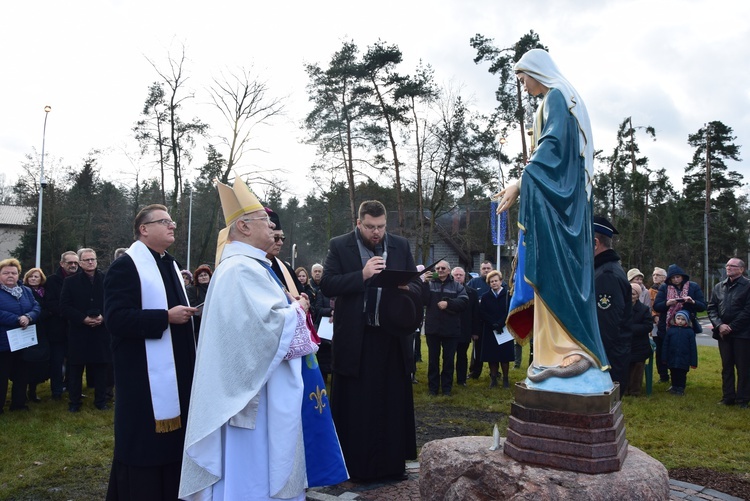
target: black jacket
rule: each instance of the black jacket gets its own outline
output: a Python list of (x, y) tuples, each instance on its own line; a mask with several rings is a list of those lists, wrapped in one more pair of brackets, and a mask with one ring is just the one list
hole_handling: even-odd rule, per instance
[(649, 335), (653, 328), (653, 321), (650, 308), (638, 301), (633, 305), (630, 323), (631, 339), (631, 355), (630, 359), (631, 363), (638, 362), (644, 362), (652, 354), (652, 349), (650, 344)]
[[(116, 397), (114, 428), (115, 438), (114, 458), (126, 464), (138, 466), (156, 466), (182, 461), (185, 432), (196, 352), (191, 322), (183, 324), (169, 324), (167, 309), (143, 309), (139, 272), (130, 256), (126, 254), (113, 262), (106, 275), (104, 283), (105, 297), (105, 319), (112, 333)], [(145, 339), (160, 339), (168, 326), (170, 327), (181, 412), (182, 428), (168, 433), (156, 433), (152, 406), (147, 364)], [(156, 261), (164, 282), (168, 308), (179, 304), (187, 306), (188, 302), (180, 285), (182, 278), (171, 264), (171, 256), (165, 254), (164, 262)], [(161, 259), (153, 252), (155, 259)]]
[[(327, 297), (336, 297), (336, 305), (334, 317), (334, 339), (332, 349), (332, 366), (333, 372), (352, 377), (358, 377), (362, 352), (362, 343), (366, 322), (363, 311), (366, 286), (362, 276), (362, 261), (354, 231), (331, 239), (324, 267), (325, 271), (321, 280), (321, 290)], [(387, 233), (388, 255), (385, 269), (402, 270), (417, 270), (410, 250), (409, 243), (405, 238)], [(411, 372), (412, 338), (405, 336), (399, 339), (406, 375)], [(408, 284), (414, 293), (419, 293), (419, 277)]]
[(92, 282), (85, 273), (78, 273), (65, 279), (60, 298), (60, 311), (68, 318), (68, 363), (80, 365), (88, 363), (110, 363), (112, 359), (110, 345), (110, 335), (104, 322), (98, 326), (93, 328), (83, 323), (85, 317), (94, 317), (104, 314), (104, 305), (103, 274), (97, 269)]
[(481, 318), (479, 312), (479, 296), (477, 291), (467, 285), (465, 288), (468, 298), (468, 303), (466, 308), (461, 313), (461, 335), (458, 343), (470, 343), (473, 336), (481, 337), (481, 331), (482, 327)]
[(621, 383), (621, 392), (626, 390), (631, 347), (631, 333), (629, 327), (632, 309), (631, 286), (619, 261), (619, 256), (613, 249), (608, 249), (595, 256), (594, 260), (595, 270), (595, 288), (597, 300), (597, 314), (599, 327), (603, 345), (611, 367), (610, 374), (613, 380)]
[[(422, 283), (422, 298), (426, 308), (424, 327), (426, 335), (438, 335), (444, 337), (453, 337), (457, 338), (461, 336), (461, 313), (468, 307), (469, 299), (464, 286), (456, 282), (449, 274), (443, 282), (438, 279)], [(437, 306), (439, 301), (446, 300), (448, 304), (446, 309), (442, 310)]]
[(707, 307), (708, 315), (712, 323), (714, 332), (713, 337), (719, 340), (718, 327), (722, 324), (728, 324), (732, 330), (730, 335), (737, 338), (750, 339), (750, 279), (741, 276), (732, 283), (727, 278), (715, 286), (710, 300)]

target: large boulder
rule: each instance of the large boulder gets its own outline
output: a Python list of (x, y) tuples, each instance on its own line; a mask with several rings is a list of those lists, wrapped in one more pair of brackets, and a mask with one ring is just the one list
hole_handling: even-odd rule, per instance
[(589, 474), (537, 466), (518, 462), (503, 453), (504, 439), (500, 439), (499, 450), (488, 450), (493, 443), (492, 437), (457, 437), (429, 442), (423, 446), (420, 456), (420, 492), (422, 500), (448, 501), (487, 500), (538, 500), (542, 499), (587, 501), (669, 500), (669, 478), (666, 468), (659, 462), (635, 447), (628, 446), (628, 453), (621, 470), (609, 473)]

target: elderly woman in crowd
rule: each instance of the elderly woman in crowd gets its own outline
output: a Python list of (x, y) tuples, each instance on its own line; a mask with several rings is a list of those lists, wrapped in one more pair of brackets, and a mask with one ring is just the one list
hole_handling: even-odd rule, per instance
[(639, 301), (648, 307), (651, 307), (652, 304), (651, 297), (649, 290), (644, 283), (644, 276), (638, 268), (633, 268), (627, 271), (627, 277), (630, 284), (636, 284), (639, 288)]
[[(206, 265), (201, 265), (193, 272), (193, 283), (188, 287), (186, 287), (187, 297), (191, 307), (196, 307), (204, 303), (206, 298), (212, 274), (211, 268)], [(197, 341), (199, 334), (201, 316), (198, 315), (193, 317), (194, 329), (196, 340)]]
[(40, 314), (41, 308), (34, 298), (30, 289), (19, 284), (21, 266), (18, 260), (11, 258), (0, 261), (0, 394), (2, 398), (0, 405), (0, 413), (2, 413), (8, 386), (9, 379), (13, 379), (10, 410), (29, 410), (26, 401), (27, 370), (22, 349), (11, 353), (8, 335), (8, 331), (18, 328), (26, 329), (30, 325), (36, 322)]
[(633, 304), (629, 326), (631, 334), (631, 346), (629, 376), (629, 381), (626, 394), (633, 396), (639, 396), (641, 392), (643, 378), (645, 370), (645, 362), (650, 356), (652, 351), (649, 336), (653, 327), (653, 322), (650, 308), (641, 302), (639, 298), (643, 289), (636, 283), (631, 283), (631, 300)]
[(37, 385), (49, 379), (50, 373), (50, 346), (48, 337), (47, 320), (51, 317), (52, 313), (48, 307), (45, 298), (45, 290), (46, 276), (40, 268), (31, 268), (24, 275), (23, 282), (32, 292), (34, 298), (41, 308), (40, 315), (36, 323), (38, 343), (23, 350), (24, 359), (27, 363), (28, 375), (28, 401), (38, 404), (41, 400), (37, 395)]
[(502, 368), (503, 388), (509, 388), (509, 363), (515, 360), (514, 347), (512, 340), (499, 345), (495, 336), (495, 332), (501, 333), (505, 325), (505, 320), (507, 316), (509, 299), (507, 290), (503, 287), (501, 272), (494, 270), (487, 274), (486, 280), (490, 287), (489, 291), (482, 296), (479, 305), (479, 310), (484, 326), (482, 337), (481, 361), (488, 363), (490, 370), (490, 387), (496, 387), (498, 383), (499, 369)]
[(184, 269), (182, 270), (181, 271), (181, 275), (183, 279), (185, 287), (187, 288), (192, 285), (193, 279), (193, 275), (189, 270), (185, 269)]

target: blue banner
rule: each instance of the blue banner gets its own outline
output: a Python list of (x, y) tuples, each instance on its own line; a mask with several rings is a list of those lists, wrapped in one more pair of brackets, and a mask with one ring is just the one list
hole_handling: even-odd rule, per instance
[(508, 215), (507, 210), (500, 215), (500, 219), (499, 232), (498, 229), (498, 217), (496, 213), (498, 202), (492, 200), (490, 209), (491, 213), (490, 215), (491, 219), (490, 224), (492, 241), (493, 245), (505, 245), (507, 241), (508, 219)]

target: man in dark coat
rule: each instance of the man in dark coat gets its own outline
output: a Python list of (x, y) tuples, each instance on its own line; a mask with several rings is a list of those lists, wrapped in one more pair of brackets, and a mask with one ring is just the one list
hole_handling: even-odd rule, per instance
[(189, 306), (182, 278), (173, 258), (165, 251), (174, 241), (175, 225), (163, 205), (150, 205), (140, 211), (133, 222), (136, 241), (123, 256), (113, 262), (106, 275), (104, 283), (105, 305), (105, 319), (112, 336), (116, 396), (114, 457), (107, 496), (107, 500), (177, 499), (195, 357), (192, 317), (197, 310)]
[(626, 392), (628, 383), (631, 345), (631, 335), (629, 327), (632, 307), (631, 296), (632, 288), (620, 263), (620, 257), (612, 248), (612, 236), (619, 233), (606, 218), (598, 216), (594, 218), (594, 261), (595, 273), (594, 277), (597, 302), (597, 314), (602, 343), (611, 366), (610, 373), (613, 382), (619, 382), (621, 396)]
[[(445, 396), (451, 395), (456, 350), (461, 333), (461, 314), (468, 305), (468, 296), (463, 285), (459, 284), (452, 279), (450, 264), (446, 261), (440, 261), (436, 266), (437, 278), (428, 279), (422, 284), (423, 294), (423, 301), (426, 307), (424, 327), (428, 350), (428, 388), (431, 395), (437, 395), (440, 389)], [(440, 362), (441, 350), (442, 352), (442, 370)]]
[(61, 397), (63, 392), (63, 368), (67, 351), (67, 342), (68, 320), (59, 305), (64, 280), (68, 277), (80, 272), (78, 254), (73, 251), (67, 251), (62, 253), (59, 266), (54, 274), (49, 277), (45, 284), (45, 298), (46, 304), (51, 313), (47, 325), (50, 348), (50, 382), (52, 398), (58, 401)]
[(451, 274), (455, 282), (464, 286), (468, 297), (468, 304), (461, 314), (461, 335), (457, 346), (455, 367), (456, 371), (456, 383), (461, 386), (466, 386), (468, 367), (468, 351), (471, 345), (472, 340), (478, 340), (480, 335), (481, 323), (478, 310), (479, 306), (479, 297), (477, 291), (465, 284), (465, 270), (460, 267), (454, 267)]
[[(713, 337), (717, 339), (722, 362), (722, 398), (719, 404), (732, 406), (735, 402), (739, 407), (747, 408), (750, 401), (750, 281), (743, 274), (745, 270), (745, 263), (737, 258), (731, 258), (725, 266), (727, 278), (715, 286), (707, 308), (708, 314), (713, 326)], [(735, 369), (737, 376), (735, 389)]]
[[(369, 481), (381, 478), (405, 478), (405, 460), (416, 458), (416, 439), (410, 363), (413, 324), (402, 330), (387, 327), (388, 308), (380, 308), (380, 302), (388, 293), (385, 288), (367, 287), (371, 280), (385, 269), (400, 270), (416, 270), (407, 239), (386, 233), (386, 210), (379, 201), (365, 201), (360, 206), (356, 229), (352, 232), (335, 238), (330, 241), (320, 288), (326, 296), (336, 297), (332, 351), (332, 382), (331, 409), (350, 476), (355, 480)], [(418, 298), (421, 283), (417, 277), (407, 287)], [(413, 314), (418, 322), (421, 318), (421, 303)]]
[(84, 366), (95, 387), (94, 405), (98, 409), (107, 411), (106, 394), (107, 364), (111, 363), (110, 335), (104, 324), (103, 312), (104, 306), (103, 275), (97, 268), (97, 259), (95, 251), (84, 247), (77, 252), (82, 272), (69, 277), (64, 281), (60, 299), (60, 309), (68, 320), (68, 374), (69, 412), (76, 412), (80, 410), (82, 394), (82, 379)]

